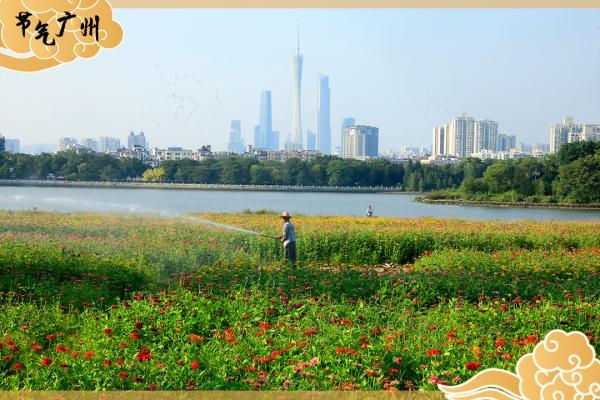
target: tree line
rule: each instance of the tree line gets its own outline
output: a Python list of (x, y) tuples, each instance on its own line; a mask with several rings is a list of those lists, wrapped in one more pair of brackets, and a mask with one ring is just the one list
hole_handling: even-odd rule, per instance
[(431, 192), (434, 199), (448, 197), (484, 200), (568, 202), (585, 203), (600, 202), (600, 142), (579, 142), (562, 146), (558, 154), (540, 158), (526, 158), (510, 160), (481, 160), (470, 157), (452, 165), (423, 164), (411, 161), (397, 163), (384, 159), (363, 161), (327, 156), (318, 157), (310, 161), (293, 158), (284, 162), (262, 161), (236, 156), (200, 161), (191, 160), (163, 161), (159, 167), (151, 168), (136, 159), (126, 158), (117, 158), (104, 154), (80, 154), (70, 151), (48, 154), (35, 155), (0, 153), (0, 179), (47, 179), (48, 175), (61, 176), (70, 181), (115, 181), (138, 180), (154, 182), (224, 184), (285, 185), (320, 186), (390, 186), (406, 191)]

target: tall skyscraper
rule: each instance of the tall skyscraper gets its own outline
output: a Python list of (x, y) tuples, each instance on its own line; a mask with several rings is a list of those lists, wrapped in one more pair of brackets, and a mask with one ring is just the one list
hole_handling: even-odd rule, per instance
[(300, 45), (299, 30), (298, 34), (297, 53), (292, 57), (293, 75), (293, 115), (291, 141), (291, 150), (303, 150), (303, 135), (301, 117), (301, 88), (302, 74), (303, 58), (300, 52)]
[(484, 150), (492, 151), (496, 151), (497, 147), (498, 128), (498, 124), (494, 121), (487, 119), (475, 122), (474, 131), (474, 147), (473, 152), (478, 153)]
[(306, 150), (317, 150), (317, 137), (314, 133), (314, 132), (309, 129), (307, 129)]
[(351, 117), (347, 117), (342, 119), (341, 128), (340, 152), (341, 154), (339, 155), (343, 156), (344, 142), (344, 132), (346, 128), (351, 127), (356, 125), (356, 123), (355, 118)]
[[(18, 139), (5, 138), (5, 146), (4, 151), (11, 153), (20, 153), (20, 140)], [(1, 138), (0, 141), (2, 140)]]
[(378, 156), (378, 146), (379, 132), (378, 128), (369, 126), (358, 125), (344, 129), (344, 141), (343, 158), (352, 158), (362, 160), (369, 158), (373, 158)]
[(516, 136), (514, 135), (499, 134), (498, 133), (496, 150), (500, 152), (507, 152), (511, 150), (516, 148)]
[(244, 140), (241, 135), (241, 120), (233, 120), (231, 121), (228, 148), (228, 152), (240, 154), (244, 152), (244, 146), (245, 148)]
[[(319, 78), (319, 102), (318, 117), (317, 140), (317, 145), (316, 149), (322, 154), (327, 155), (331, 154), (331, 136), (330, 113), (330, 98), (329, 77), (322, 74)], [(311, 150), (308, 146), (307, 149)]]
[(4, 136), (0, 135), (0, 152), (4, 152), (5, 150), (5, 140)]
[(254, 146), (255, 148), (268, 150), (273, 149), (274, 145), (273, 140), (273, 116), (271, 106), (271, 90), (263, 90), (260, 95), (260, 110), (259, 121), (254, 133)]

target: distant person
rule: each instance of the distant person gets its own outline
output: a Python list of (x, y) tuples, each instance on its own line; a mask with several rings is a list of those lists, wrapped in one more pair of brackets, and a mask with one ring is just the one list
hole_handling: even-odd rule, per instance
[(371, 205), (369, 205), (367, 209), (367, 217), (372, 217), (373, 215), (373, 209)]
[(296, 237), (294, 227), (290, 221), (292, 217), (289, 212), (285, 211), (279, 217), (284, 221), (283, 228), (283, 232), (279, 239), (283, 244), (284, 248), (284, 254), (286, 261), (292, 263), (290, 264), (295, 264), (296, 260)]

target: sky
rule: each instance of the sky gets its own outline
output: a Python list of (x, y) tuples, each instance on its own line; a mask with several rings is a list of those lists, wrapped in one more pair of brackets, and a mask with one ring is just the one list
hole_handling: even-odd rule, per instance
[(318, 74), (330, 76), (332, 144), (339, 145), (342, 117), (353, 116), (359, 124), (378, 126), (380, 130), (380, 151), (398, 150), (400, 146), (431, 146), (432, 128), (463, 112), (477, 119), (490, 118), (498, 123), (500, 133), (517, 135), (517, 142), (549, 143), (549, 126), (571, 114), (579, 122), (600, 123), (600, 10), (455, 9), (315, 10), (232, 10), (184, 9), (174, 10), (116, 9), (114, 18), (123, 26), (125, 37), (119, 48), (101, 51), (98, 56), (37, 73), (21, 73), (0, 69), (0, 134), (21, 140), (22, 145), (56, 142), (61, 137), (119, 136), (124, 144), (130, 131), (144, 131), (152, 147), (179, 146), (194, 149), (209, 143), (217, 150), (226, 149), (231, 119), (242, 120), (242, 134), (248, 144), (252, 144), (254, 126), (258, 123), (261, 89), (272, 90), (273, 126), (285, 138), (292, 128), (292, 57), (296, 49), (297, 25), (300, 29), (304, 65), (302, 87), (302, 128), (317, 131)]

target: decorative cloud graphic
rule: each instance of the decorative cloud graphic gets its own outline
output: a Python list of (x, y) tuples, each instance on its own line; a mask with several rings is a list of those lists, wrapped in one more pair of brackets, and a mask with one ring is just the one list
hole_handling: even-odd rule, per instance
[[(90, 58), (96, 55), (101, 48), (114, 48), (122, 41), (123, 33), (121, 26), (113, 20), (112, 9), (107, 0), (0, 0), (0, 66), (19, 71), (39, 71), (72, 61), (78, 58)], [(93, 20), (97, 15), (99, 19), (98, 28), (98, 41), (94, 35), (85, 35), (81, 25), (88, 21)], [(38, 24), (46, 24), (50, 40), (55, 40), (55, 45), (46, 45), (36, 30)], [(17, 17), (21, 12), (30, 12), (29, 25), (24, 33)], [(76, 16), (65, 22), (65, 28), (62, 37), (55, 36), (61, 31), (62, 23), (58, 21), (68, 13)]]
[(595, 358), (595, 351), (584, 334), (578, 331), (567, 333), (561, 330), (553, 330), (547, 334), (543, 341), (538, 343), (532, 352), (521, 357), (516, 365), (516, 374), (498, 369), (488, 369), (479, 373), (465, 383), (455, 386), (437, 385), (448, 400), (472, 400), (481, 399), (504, 400), (596, 400), (600, 399), (600, 360)]

